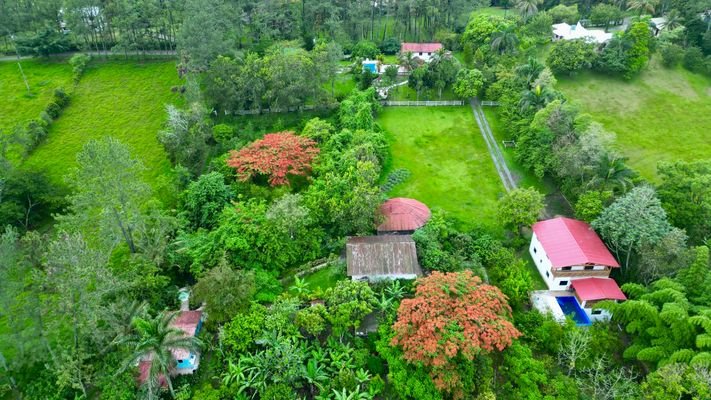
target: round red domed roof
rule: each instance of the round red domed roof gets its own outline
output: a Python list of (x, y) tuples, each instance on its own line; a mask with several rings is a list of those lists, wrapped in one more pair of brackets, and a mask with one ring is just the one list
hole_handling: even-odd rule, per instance
[(378, 231), (384, 232), (393, 231), (412, 231), (421, 227), (430, 219), (431, 213), (427, 206), (417, 200), (405, 198), (394, 198), (387, 201), (380, 206), (380, 211), (384, 217), (384, 222), (378, 227)]

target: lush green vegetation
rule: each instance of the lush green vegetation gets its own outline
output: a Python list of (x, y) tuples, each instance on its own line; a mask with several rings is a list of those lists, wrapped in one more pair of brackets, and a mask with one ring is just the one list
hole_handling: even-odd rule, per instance
[(409, 197), (418, 199), (432, 208), (441, 208), (460, 220), (465, 227), (472, 227), (480, 224), (496, 230), (496, 200), (504, 191), (469, 107), (392, 107), (383, 110), (378, 117), (379, 124), (390, 134), (392, 159), (392, 169), (407, 168), (413, 175), (389, 194), (393, 197)]
[(658, 181), (657, 164), (661, 161), (672, 161), (679, 160), (692, 161), (708, 158), (711, 152), (711, 79), (678, 68), (670, 70), (662, 67), (657, 60), (653, 60), (649, 67), (637, 77), (629, 82), (602, 74), (586, 73), (570, 78), (559, 78), (559, 87), (572, 101), (580, 105), (583, 111), (589, 113), (609, 130), (617, 133), (617, 144), (625, 156), (629, 157), (631, 166), (638, 170), (645, 178)]
[[(78, 48), (121, 51), (178, 50), (177, 70), (171, 63), (97, 62), (77, 53), (71, 61), (76, 89), (57, 92), (19, 128), (0, 137), (0, 397), (4, 399), (351, 400), (539, 399), (554, 400), (697, 400), (711, 398), (711, 331), (709, 238), (711, 234), (711, 159), (687, 163), (674, 154), (659, 167), (657, 183), (635, 173), (623, 155), (627, 145), (610, 134), (617, 127), (593, 116), (565, 90), (571, 73), (593, 88), (595, 102), (617, 86), (615, 79), (596, 86), (589, 70), (632, 82), (619, 91), (651, 109), (655, 102), (635, 90), (671, 99), (670, 91), (703, 100), (705, 82), (680, 72), (688, 82), (665, 82), (650, 58), (659, 53), (664, 67), (711, 74), (711, 15), (705, 2), (633, 0), (623, 6), (599, 0), (566, 2), (445, 0), (424, 2), (265, 2), (190, 0), (182, 2), (120, 2), (94, 8), (105, 23), (97, 25), (80, 3), (37, 0), (21, 6), (0, 1), (0, 41), (26, 54), (44, 56)], [(530, 291), (545, 288), (526, 251), (532, 225), (547, 213), (571, 215), (590, 223), (622, 266), (613, 273), (629, 300), (594, 305), (612, 312), (612, 320), (580, 329), (573, 321), (559, 322), (532, 309)], [(411, 235), (418, 262), (426, 276), (415, 281), (347, 280), (340, 260), (349, 237), (375, 236), (381, 203), (391, 196), (415, 197), (433, 208), (429, 221)], [(500, 107), (486, 110), (497, 140), (516, 140), (516, 147), (501, 149), (523, 186), (504, 192), (469, 107), (382, 109), (373, 87), (403, 79), (393, 67), (379, 81), (356, 63), (363, 57), (399, 62), (410, 74), (402, 95), (421, 99), (450, 94), (499, 101)], [(618, 25), (623, 14), (631, 16), (608, 43), (550, 42), (552, 23), (585, 19), (598, 26)], [(188, 337), (174, 326), (182, 287), (189, 288), (191, 309), (203, 306), (208, 316), (198, 337)], [(457, 58), (441, 52), (425, 65), (410, 54), (397, 54), (401, 40), (443, 43)], [(175, 377), (176, 349), (201, 353), (198, 374)], [(303, 110), (305, 106), (324, 106), (317, 111), (238, 116), (229, 111), (249, 109), (258, 114), (268, 108)], [(668, 17), (667, 28), (654, 38), (646, 14)], [(29, 157), (23, 166), (10, 161), (14, 147)], [(55, 29), (59, 6), (69, 31)], [(327, 260), (332, 266), (313, 273), (306, 272)], [(8, 97), (22, 96), (22, 86), (10, 90)], [(353, 71), (343, 74), (341, 68), (355, 61)], [(671, 106), (691, 107), (677, 98)], [(139, 369), (147, 375), (135, 386)], [(560, 207), (567, 197), (574, 207)]]
[(0, 106), (0, 131), (8, 132), (14, 128), (16, 124), (23, 123), (30, 119), (37, 118), (51, 100), (54, 91), (58, 86), (70, 91), (72, 84), (72, 69), (64, 59), (48, 60), (32, 60), (22, 60), (21, 65), (30, 87), (30, 93), (28, 93), (17, 63), (13, 61), (6, 61), (0, 62)]
[(96, 61), (87, 71), (73, 94), (70, 105), (64, 110), (60, 118), (51, 125), (50, 132), (44, 143), (39, 146), (26, 161), (25, 166), (44, 169), (52, 181), (62, 183), (63, 177), (76, 166), (76, 155), (89, 140), (111, 136), (127, 144), (131, 150), (146, 167), (144, 176), (154, 189), (160, 193), (163, 200), (173, 199), (171, 164), (157, 138), (158, 131), (162, 129), (165, 118), (165, 106), (179, 101), (179, 96), (171, 92), (172, 87), (181, 83), (175, 76), (175, 65), (173, 61), (163, 62), (110, 61), (105, 63)]

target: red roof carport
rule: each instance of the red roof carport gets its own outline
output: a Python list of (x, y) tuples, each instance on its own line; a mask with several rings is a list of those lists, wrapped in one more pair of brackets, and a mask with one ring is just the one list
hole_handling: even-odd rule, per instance
[(610, 278), (600, 278), (592, 277), (590, 278), (578, 279), (571, 281), (571, 286), (581, 301), (606, 300), (626, 300), (626, 297), (617, 284), (616, 281)]

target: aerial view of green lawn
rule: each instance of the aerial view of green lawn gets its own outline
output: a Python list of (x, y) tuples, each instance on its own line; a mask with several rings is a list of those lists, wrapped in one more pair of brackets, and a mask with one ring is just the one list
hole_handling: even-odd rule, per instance
[(469, 107), (388, 107), (379, 114), (378, 120), (383, 129), (387, 131), (391, 141), (392, 169), (405, 168), (411, 172), (410, 178), (393, 189), (389, 196), (415, 198), (433, 208), (440, 208), (461, 221), (464, 226), (471, 227), (480, 222), (492, 229), (498, 230), (496, 222), (496, 202), (504, 190)]
[(180, 83), (175, 70), (175, 60), (164, 62), (152, 62), (140, 63), (132, 61), (95, 62), (88, 68), (74, 92), (70, 103), (51, 127), (48, 137), (26, 160), (25, 166), (45, 168), (51, 179), (59, 183), (74, 166), (76, 155), (89, 140), (109, 136), (113, 136), (129, 146), (134, 156), (141, 160), (146, 168), (145, 177), (163, 200), (169, 199), (170, 195), (166, 193), (172, 175), (170, 162), (162, 146), (157, 139), (157, 134), (166, 118), (165, 105), (179, 101), (179, 95), (171, 92), (171, 87)]
[(711, 79), (680, 69), (669, 70), (662, 67), (654, 59), (640, 76), (628, 82), (618, 78), (590, 73), (586, 73), (570, 78), (559, 78), (558, 88), (570, 99), (581, 106), (583, 111), (589, 113), (609, 130), (617, 133), (617, 143), (623, 154), (629, 158), (631, 166), (647, 179), (656, 180), (656, 169), (658, 161), (693, 160), (711, 157), (711, 131), (707, 129), (711, 124)]
[(72, 84), (72, 67), (63, 59), (48, 61), (37, 59), (27, 60), (23, 59), (20, 63), (30, 89), (28, 93), (17, 61), (8, 61), (0, 62), (0, 131), (8, 131), (18, 124), (39, 116), (51, 99), (55, 89), (59, 87), (69, 90)]

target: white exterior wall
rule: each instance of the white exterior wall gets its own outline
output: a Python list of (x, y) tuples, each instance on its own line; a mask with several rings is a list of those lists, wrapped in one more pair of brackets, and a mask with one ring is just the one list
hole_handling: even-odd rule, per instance
[(421, 59), (427, 63), (429, 63), (434, 53), (423, 52), (421, 53), (417, 52), (413, 52), (413, 57), (417, 57)]
[(366, 279), (370, 281), (391, 280), (400, 279), (413, 280), (417, 278), (417, 274), (392, 274), (388, 275), (379, 275), (375, 276), (361, 275), (353, 275), (352, 278), (354, 281)]
[(581, 306), (584, 310), (590, 319), (590, 320), (594, 322), (599, 321), (609, 321), (613, 315), (609, 311), (598, 308), (594, 309), (601, 312), (598, 314), (592, 314), (593, 308), (587, 306), (586, 301), (583, 301)]
[[(541, 243), (539, 242), (535, 233), (533, 233), (529, 249), (529, 252), (542, 278), (550, 290), (566, 290), (570, 288), (570, 284), (573, 280), (587, 278), (587, 276), (563, 277), (554, 277), (551, 271), (552, 269), (552, 264), (545, 251)], [(582, 265), (578, 266), (571, 266), (571, 271), (580, 271), (585, 270), (585, 266)], [(592, 271), (598, 271), (605, 270), (606, 266), (595, 265)]]

